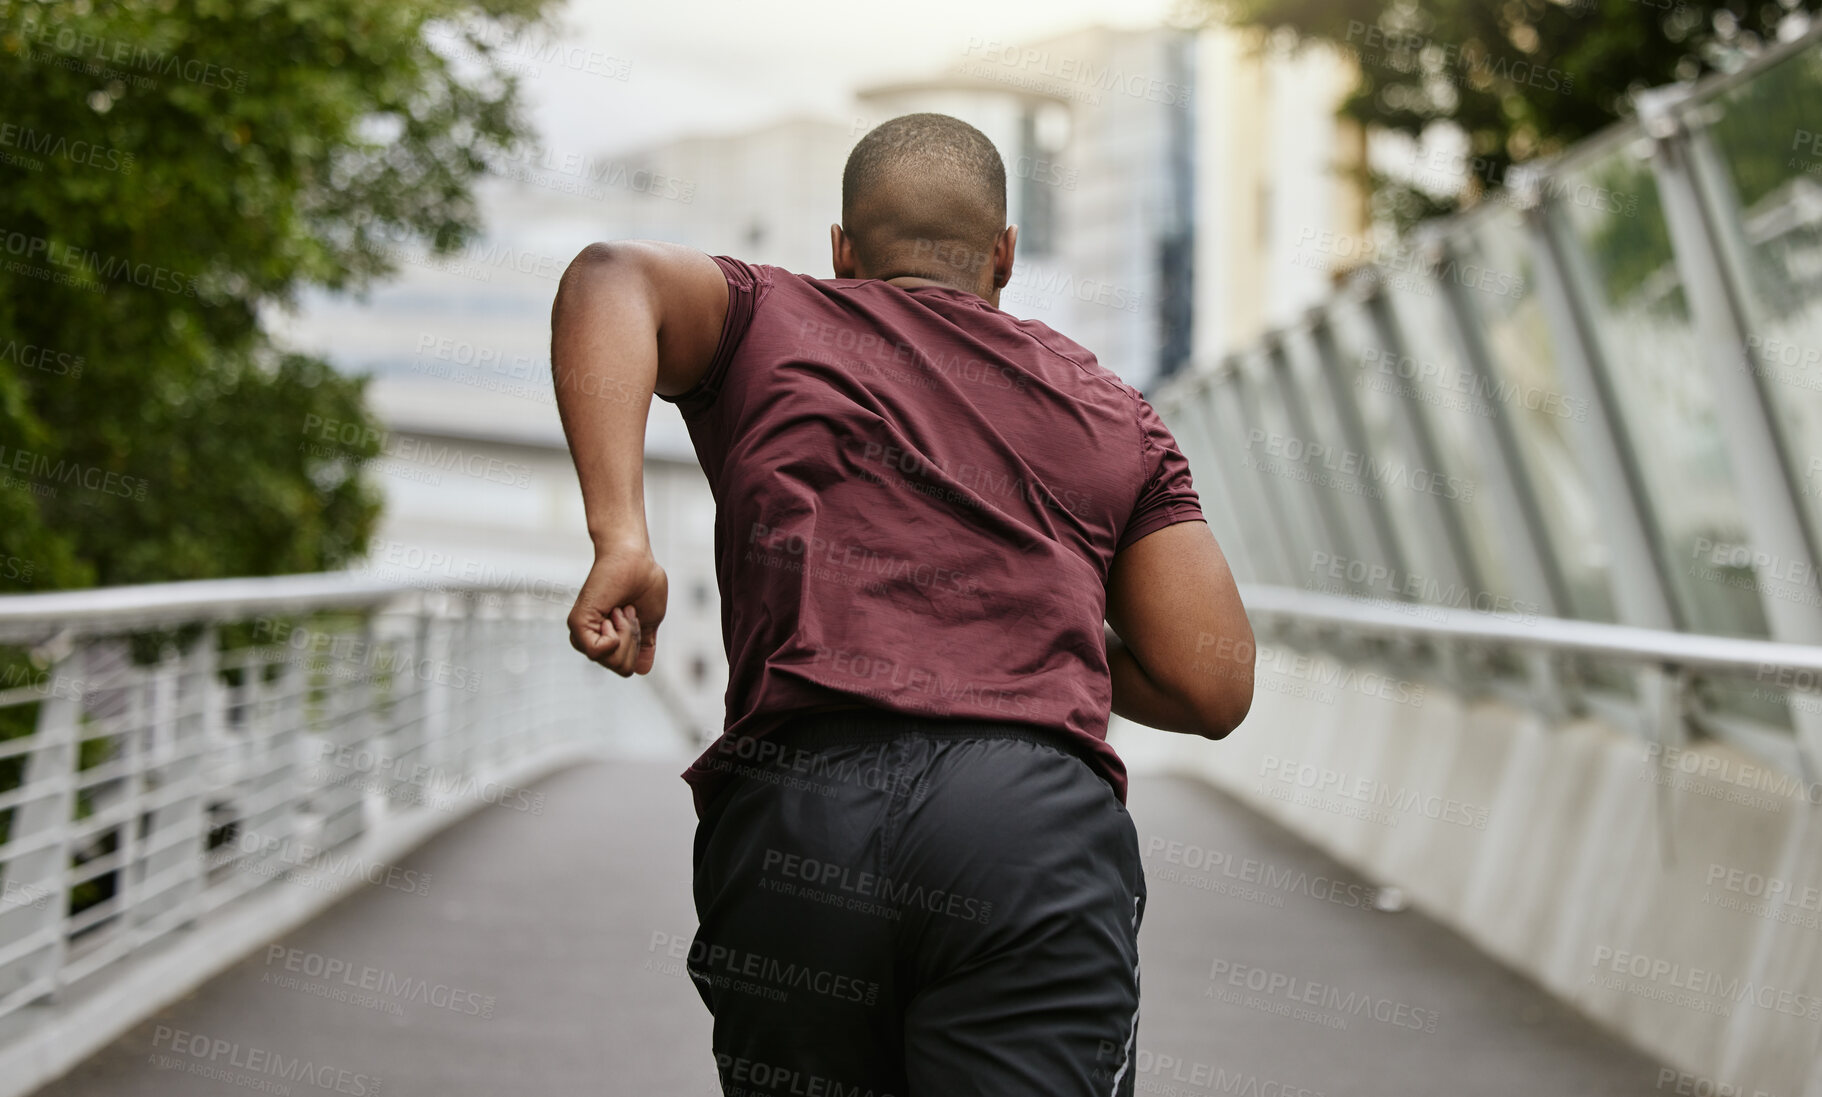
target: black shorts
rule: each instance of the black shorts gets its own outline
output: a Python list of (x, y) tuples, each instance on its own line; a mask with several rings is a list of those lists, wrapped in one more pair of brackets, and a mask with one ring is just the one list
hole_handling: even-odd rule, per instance
[(694, 895), (700, 926), (688, 955), (687, 970), (713, 1016), (713, 1049), (724, 1094), (775, 1097), (1131, 1097), (1139, 995), (1137, 938), (1146, 896), (1136, 829), (1110, 786), (1059, 738), (1027, 725), (936, 720), (874, 710), (805, 717), (771, 735), (766, 758), (744, 764), (699, 821), (694, 848)]

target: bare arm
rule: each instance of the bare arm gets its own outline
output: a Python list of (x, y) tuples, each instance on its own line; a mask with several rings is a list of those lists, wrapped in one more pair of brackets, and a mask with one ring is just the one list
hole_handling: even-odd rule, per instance
[(1108, 652), (1113, 688), (1113, 712), (1151, 727), (1219, 739), (1239, 725), (1249, 711), (1253, 694), (1254, 638), (1229, 567), (1206, 523), (1193, 520), (1166, 526), (1127, 546), (1113, 560), (1108, 583)]
[(643, 455), (645, 427), (654, 391), (673, 396), (692, 387), (706, 372), (718, 343), (727, 307), (727, 285), (718, 265), (704, 253), (675, 245), (642, 241), (588, 246), (572, 261), (561, 280), (552, 311), (552, 369), (558, 409), (579, 478), (595, 561), (569, 619), (572, 646), (623, 676), (650, 671), (668, 594), (668, 578), (652, 557), (643, 501)]

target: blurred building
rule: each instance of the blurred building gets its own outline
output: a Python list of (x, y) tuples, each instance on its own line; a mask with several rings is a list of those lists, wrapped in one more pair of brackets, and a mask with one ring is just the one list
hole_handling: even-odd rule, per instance
[(1330, 287), (1336, 239), (1364, 239), (1367, 203), (1349, 173), (1365, 156), (1362, 136), (1334, 115), (1353, 78), (1350, 64), (1329, 51), (1286, 54), (1249, 30), (1092, 27), (1029, 44), (969, 38), (948, 67), (926, 78), (862, 88), (848, 124), (800, 118), (730, 135), (682, 137), (624, 158), (652, 181), (640, 187), (601, 188), (598, 220), (605, 227), (733, 254), (819, 277), (829, 277), (828, 225), (840, 219), (840, 175), (849, 150), (870, 127), (900, 114), (935, 110), (978, 126), (999, 148), (1008, 170), (1008, 219), (1020, 226), (1019, 263), (1000, 303), (1007, 312), (1048, 323), (1094, 351), (1102, 363), (1143, 389), (1193, 356), (1207, 357), (1235, 347), (1319, 301)]
[(1001, 308), (1016, 315), (1042, 321), (1092, 350), (1102, 363), (1141, 388), (1189, 352), (1194, 216), (1193, 119), (1197, 105), (1192, 33), (1170, 29), (1122, 30), (1090, 28), (1027, 45), (970, 38), (949, 71), (926, 81), (878, 86), (860, 91), (861, 127), (917, 110), (952, 114), (976, 125), (998, 145), (1008, 170), (1008, 218), (1021, 228), (1014, 277), (1002, 293)]
[(1366, 140), (1359, 127), (1336, 118), (1336, 111), (1355, 80), (1353, 62), (1318, 46), (1295, 55), (1274, 47), (1258, 32), (1213, 27), (1197, 35), (1195, 55), (1199, 76), (1194, 154), (1196, 164), (1193, 355), (1198, 361), (1213, 358), (1252, 341), (1266, 330), (1291, 321), (1329, 295), (1337, 271), (1349, 265), (1370, 234), (1367, 195), (1354, 174), (1366, 159)]
[[(627, 153), (601, 154), (565, 134), (505, 165), (483, 191), (487, 233), (454, 255), (433, 258), (402, 242), (399, 277), (362, 300), (314, 296), (297, 317), (274, 319), (293, 344), (321, 351), (346, 370), (374, 375), (370, 401), (390, 431), (373, 472), (388, 502), (370, 565), (383, 575), (428, 584), (463, 575), (520, 577), (562, 599), (583, 581), (592, 552), (549, 381), (549, 311), (560, 274), (579, 248), (596, 239), (659, 238), (821, 277), (831, 276), (828, 227), (840, 219), (840, 175), (850, 149), (872, 125), (901, 113), (940, 110), (978, 125), (999, 147), (1008, 169), (1010, 219), (1021, 227), (1019, 261), (1000, 304), (1014, 315), (1041, 320), (1091, 349), (1103, 364), (1144, 390), (1192, 359), (1206, 360), (1313, 305), (1330, 287), (1329, 257), (1313, 244), (1363, 232), (1364, 203), (1338, 170), (1359, 160), (1361, 142), (1333, 117), (1350, 75), (1333, 56), (1286, 57), (1261, 48), (1258, 36), (1219, 28), (1119, 30), (1093, 27), (1030, 44), (968, 39), (952, 62), (927, 78), (861, 88), (848, 119), (792, 118), (735, 133), (687, 136)], [(671, 608), (661, 639), (658, 679), (687, 725), (718, 729), (726, 677), (712, 556), (713, 504), (676, 409), (655, 400), (647, 431), (647, 503), (654, 546), (671, 579)]]

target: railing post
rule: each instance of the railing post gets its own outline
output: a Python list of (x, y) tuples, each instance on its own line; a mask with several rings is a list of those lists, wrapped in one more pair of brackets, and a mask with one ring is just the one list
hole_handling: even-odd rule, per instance
[[(1368, 454), (1372, 449), (1353, 382), (1335, 344), (1335, 338), (1325, 314), (1317, 313), (1312, 317), (1309, 335), (1319, 370), (1328, 391), (1347, 446), (1353, 453)], [(1385, 564), (1400, 576), (1410, 574), (1409, 557), (1383, 494), (1362, 491), (1361, 501), (1366, 509)], [(1396, 599), (1409, 601), (1402, 585), (1393, 593)], [(1365, 488), (1371, 486), (1370, 479), (1363, 474), (1356, 478)]]
[[(1261, 384), (1273, 388), (1286, 420), (1306, 446), (1322, 441), (1306, 397), (1299, 392), (1292, 372), (1288, 353), (1281, 337), (1268, 342), (1263, 365), (1264, 377)], [(1334, 488), (1311, 483), (1309, 496), (1318, 525), (1323, 528), (1326, 540), (1349, 560), (1361, 559), (1361, 552)]]
[[(169, 891), (167, 901), (180, 925), (190, 926), (201, 913), (209, 855), (208, 846), (206, 769), (209, 751), (216, 745), (227, 694), (219, 678), (219, 638), (216, 628), (205, 628), (177, 668), (178, 703), (166, 735), (158, 736), (163, 748), (147, 765), (147, 786), (162, 791), (175, 788), (182, 792), (148, 814), (148, 841), (175, 834), (179, 840), (147, 861), (147, 875), (157, 875), (168, 870), (179, 878)], [(183, 703), (186, 692), (192, 703)]]
[[(1460, 280), (1451, 277), (1435, 279), (1441, 295), (1441, 311), (1460, 371), (1472, 382), (1470, 398), (1486, 416), (1490, 443), (1480, 450), (1481, 464), (1504, 543), (1508, 585), (1546, 617), (1570, 613), (1569, 592), (1537, 496), (1525, 467), (1514, 426), (1501, 402), (1481, 395), (1498, 391), (1492, 360), (1479, 315)], [(1567, 717), (1571, 710), (1568, 685), (1560, 662), (1543, 652), (1530, 652), (1522, 656), (1529, 675), (1534, 702), (1555, 721)], [(1440, 238), (1431, 246), (1439, 267), (1454, 258), (1446, 241)], [(1394, 310), (1388, 308), (1387, 324), (1400, 326)]]
[(1612, 559), (1630, 561), (1634, 566), (1610, 568), (1619, 622), (1656, 629), (1680, 629), (1682, 620), (1671, 594), (1663, 541), (1649, 507), (1644, 482), (1634, 464), (1635, 452), (1619, 414), (1591, 319), (1581, 303), (1594, 295), (1591, 276), (1572, 260), (1571, 246), (1565, 242), (1559, 214), (1551, 198), (1538, 198), (1527, 211), (1526, 228), (1539, 276), (1536, 286), (1566, 390), (1591, 410), (1574, 433), (1584, 473), (1603, 510)]
[[(1511, 585), (1548, 617), (1568, 612), (1567, 586), (1557, 564), (1537, 496), (1525, 470), (1518, 441), (1506, 409), (1496, 400), (1484, 399), (1481, 394), (1498, 391), (1491, 358), (1478, 315), (1458, 278), (1437, 278), (1442, 300), (1442, 314), (1462, 372), (1471, 380), (1472, 397), (1488, 421), (1491, 444), (1482, 449), (1481, 455), (1507, 551)], [(1436, 246), (1440, 263), (1452, 258), (1445, 242), (1439, 241)]]
[(80, 640), (72, 651), (54, 661), (49, 669), (50, 694), (39, 703), (33, 749), (26, 757), (20, 789), (31, 791), (32, 797), (14, 810), (8, 846), (29, 848), (9, 860), (6, 876), (23, 886), (48, 893), (48, 903), (28, 903), (0, 919), (0, 951), (35, 939), (41, 942), (14, 961), (13, 976), (0, 985), (0, 1003), (22, 993), (25, 1001), (52, 999), (60, 988), (62, 968), (67, 954), (68, 883), (77, 757), (77, 731), (83, 706), (88, 650)]
[[(1451, 575), (1431, 577), (1438, 582), (1444, 581), (1470, 591), (1470, 599), (1487, 589), (1468, 539), (1461, 513), (1440, 496), (1424, 491), (1425, 505), (1416, 508), (1425, 527), (1426, 540), (1447, 550), (1438, 557)], [(1398, 393), (1387, 395), (1399, 423), (1408, 438), (1417, 463), (1433, 476), (1443, 473), (1443, 462), (1434, 433), (1415, 402)], [(1405, 361), (1411, 356), (1389, 311), (1383, 282), (1377, 281), (1361, 305), (1381, 349), (1391, 354), (1394, 361)]]
[[(1822, 599), (1817, 599), (1819, 554), (1800, 513), (1800, 486), (1779, 443), (1784, 431), (1756, 364), (1738, 262), (1714, 218), (1719, 206), (1737, 215), (1737, 203), (1719, 170), (1702, 171), (1696, 144), (1706, 138), (1690, 128), (1678, 108), (1687, 92), (1664, 89), (1638, 97), (1641, 120), (1654, 141), (1652, 162), (1680, 278), (1708, 369), (1715, 409), (1741, 508), (1756, 549), (1778, 564), (1773, 568), (1754, 567), (1754, 578), (1771, 637), (1788, 642), (1822, 644)], [(1805, 744), (1811, 770), (1822, 769), (1822, 718), (1792, 707), (1791, 718)]]
[(1210, 436), (1207, 414), (1192, 405), (1202, 390), (1198, 381), (1192, 377), (1188, 383), (1176, 387), (1169, 396), (1160, 397), (1157, 408), (1190, 458), (1205, 513), (1213, 511), (1219, 520), (1210, 523), (1218, 532), (1222, 549), (1236, 574), (1251, 579), (1259, 576), (1259, 567), (1253, 558), (1254, 547), (1246, 535), (1247, 519), (1233, 483), (1233, 473), (1217, 439)]
[[(1234, 478), (1246, 495), (1246, 509), (1253, 513), (1253, 527), (1261, 537), (1260, 550), (1253, 554), (1256, 563), (1260, 563), (1279, 580), (1299, 585), (1300, 574), (1294, 566), (1292, 536), (1264, 483), (1263, 474), (1254, 468), (1243, 445), (1234, 448), (1238, 463)], [(1221, 374), (1207, 381), (1208, 402), (1203, 408), (1209, 419), (1211, 431), (1234, 441), (1242, 441), (1247, 437), (1244, 411), (1240, 407), (1235, 385), (1236, 371), (1230, 363)]]
[(1674, 832), (1675, 828), (1675, 758), (1688, 739), (1687, 717), (1688, 675), (1683, 669), (1670, 665), (1654, 665), (1641, 668), (1637, 676), (1644, 733), (1657, 748), (1657, 779), (1654, 783), (1657, 827), (1662, 863), (1667, 870), (1675, 864)]

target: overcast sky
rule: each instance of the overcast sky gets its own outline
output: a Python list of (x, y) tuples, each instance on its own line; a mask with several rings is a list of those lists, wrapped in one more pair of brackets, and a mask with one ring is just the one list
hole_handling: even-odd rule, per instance
[(571, 0), (559, 13), (561, 41), (597, 51), (586, 64), (613, 70), (607, 59), (624, 63), (625, 80), (545, 63), (524, 81), (541, 130), (550, 144), (611, 153), (686, 134), (729, 132), (794, 114), (811, 113), (844, 120), (851, 112), (848, 95), (856, 87), (896, 78), (929, 76), (963, 59), (971, 41), (1024, 42), (1088, 25), (1147, 26), (1163, 23), (1185, 0), (916, 0), (910, 3), (873, 0)]

